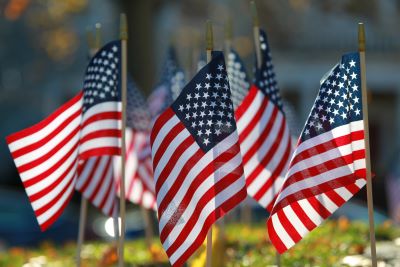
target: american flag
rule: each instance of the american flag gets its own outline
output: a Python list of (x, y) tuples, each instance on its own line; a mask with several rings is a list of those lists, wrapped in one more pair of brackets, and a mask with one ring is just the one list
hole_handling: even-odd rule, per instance
[(229, 51), (227, 65), (227, 70), (229, 81), (231, 92), (231, 97), (235, 111), (241, 103), (247, 94), (249, 89), (250, 85), (249, 79), (243, 62), (240, 58), (239, 54), (234, 50), (232, 49)]
[(355, 194), (366, 184), (366, 173), (365, 150), (360, 72), (360, 62), (358, 53), (350, 53), (343, 56), (340, 63), (333, 68), (322, 80), (319, 92), (302, 132), (290, 163), (283, 186), (277, 198), (267, 223), (269, 237), (280, 254), (284, 252), (298, 242), (309, 232), (314, 229)]
[[(150, 116), (146, 102), (136, 85), (132, 80), (128, 80), (127, 109), (126, 150), (126, 175), (125, 179), (126, 189), (126, 198), (135, 204), (142, 205), (147, 208), (156, 209), (156, 204), (154, 189), (154, 183), (152, 175), (151, 156), (149, 152), (144, 151), (149, 145), (149, 140)], [(112, 216), (118, 207), (118, 203), (116, 197), (120, 193), (119, 189), (121, 177), (120, 178), (121, 157), (104, 156), (99, 157), (93, 157), (85, 161), (78, 169), (78, 178), (76, 188), (79, 191), (95, 206), (99, 208), (106, 216)]]
[(182, 266), (185, 262), (203, 242), (211, 225), (219, 218), (246, 198), (246, 190), (241, 157), (233, 110), (233, 105), (230, 99), (230, 90), (222, 52), (212, 52), (212, 61), (199, 71), (187, 86), (183, 90), (175, 102), (164, 112), (156, 120), (151, 133), (151, 147), (158, 208), (159, 228), (161, 242), (173, 266)]
[(177, 97), (185, 84), (185, 78), (183, 70), (179, 66), (175, 50), (173, 47), (170, 47), (167, 52), (167, 56), (163, 66), (162, 71), (161, 78), (159, 83), (154, 89), (148, 99), (149, 107), (152, 117), (155, 118), (171, 105), (172, 103)]
[(76, 180), (78, 160), (94, 156), (120, 153), (121, 120), (120, 81), (120, 41), (114, 41), (103, 47), (92, 59), (87, 67), (83, 90), (48, 117), (36, 125), (16, 133), (9, 135), (6, 139), (11, 153), (42, 231), (46, 230), (62, 213), (72, 195)]
[(273, 202), (282, 186), (292, 150), (291, 143), (291, 137), (284, 113), (282, 107), (282, 102), (276, 82), (266, 34), (260, 29), (260, 43), (262, 54), (262, 61), (261, 68), (256, 68), (255, 77), (255, 82), (250, 89), (235, 113), (236, 117), (240, 143), (243, 159), (248, 194), (256, 200), (260, 205), (268, 210), (271, 209)]

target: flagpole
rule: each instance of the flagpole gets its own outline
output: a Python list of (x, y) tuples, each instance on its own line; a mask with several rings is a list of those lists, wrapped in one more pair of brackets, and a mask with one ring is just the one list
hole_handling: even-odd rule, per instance
[(150, 213), (148, 209), (144, 208), (142, 205), (140, 206), (141, 210), (142, 216), (144, 220), (145, 226), (145, 238), (147, 247), (150, 249), (152, 244), (153, 237), (154, 235), (152, 226)]
[[(209, 20), (207, 20), (206, 25), (206, 50), (207, 64), (211, 62), (212, 58), (213, 42), (213, 35), (212, 22)], [(212, 226), (211, 226), (207, 234), (206, 247), (206, 267), (211, 267), (212, 265)]]
[(125, 221), (126, 214), (125, 213), (125, 171), (126, 149), (125, 141), (126, 119), (126, 110), (127, 88), (127, 47), (128, 33), (126, 16), (123, 12), (120, 16), (120, 28), (121, 50), (121, 95), (122, 109), (121, 148), (121, 170), (120, 193), (120, 208), (121, 228), (119, 241), (118, 246), (118, 266), (120, 267), (124, 266), (124, 251), (125, 229), (126, 228)]
[(251, 1), (250, 3), (251, 13), (252, 11), (253, 25), (253, 30), (255, 49), (256, 54), (257, 66), (259, 68), (261, 68), (262, 61), (261, 54), (260, 40), (259, 29), (259, 22), (257, 10), (256, 5), (254, 1)]
[(232, 23), (232, 19), (233, 18), (229, 17), (226, 22), (225, 25), (225, 42), (224, 40), (225, 46), (225, 58), (228, 57), (230, 52), (232, 48), (233, 30)]
[(372, 267), (377, 267), (376, 245), (375, 236), (374, 216), (373, 203), (372, 183), (371, 174), (370, 153), (369, 130), (368, 109), (367, 96), (366, 73), (366, 66), (365, 53), (366, 43), (364, 25), (363, 23), (358, 23), (358, 40), (360, 59), (361, 84), (362, 96), (363, 119), (364, 129), (364, 135), (366, 159), (367, 196), (367, 200), (369, 220), (370, 239)]
[[(77, 245), (77, 256), (76, 263), (77, 267), (81, 267), (81, 255), (82, 247), (83, 247), (85, 227), (87, 219), (87, 213), (88, 201), (86, 197), (82, 195), (81, 198), (79, 225)], [(100, 43), (101, 37), (100, 33), (101, 29), (101, 24), (97, 23), (95, 27), (96, 27), (96, 32), (94, 38), (90, 29), (87, 30), (87, 41), (89, 49), (88, 48), (89, 53), (89, 57), (92, 57), (97, 51), (100, 47)]]

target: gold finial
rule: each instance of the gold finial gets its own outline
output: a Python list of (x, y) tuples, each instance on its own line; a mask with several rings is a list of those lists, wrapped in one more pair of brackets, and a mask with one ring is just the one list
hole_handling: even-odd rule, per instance
[(365, 33), (364, 24), (362, 23), (358, 23), (358, 38), (359, 52), (365, 52), (366, 46), (366, 42)]
[(95, 35), (94, 48), (97, 50), (101, 48), (101, 25), (100, 23), (96, 23), (95, 26)]
[(128, 32), (127, 21), (125, 13), (121, 13), (120, 18), (120, 36), (121, 40), (127, 40), (128, 38)]
[(212, 22), (209, 20), (207, 20), (206, 25), (206, 50), (213, 50), (213, 35)]
[(259, 25), (259, 21), (258, 17), (257, 8), (255, 2), (256, 1), (252, 1), (251, 0), (250, 5), (253, 21), (253, 25), (254, 27), (258, 27)]
[(232, 17), (231, 19), (230, 15), (226, 21), (225, 26), (225, 39), (228, 40), (232, 40), (233, 36), (233, 34)]

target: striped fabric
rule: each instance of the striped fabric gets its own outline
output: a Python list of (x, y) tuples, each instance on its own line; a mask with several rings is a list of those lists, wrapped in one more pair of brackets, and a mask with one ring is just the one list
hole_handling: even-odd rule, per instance
[(62, 213), (72, 195), (76, 180), (78, 161), (93, 156), (120, 154), (121, 119), (121, 106), (119, 84), (120, 41), (114, 41), (103, 47), (92, 59), (87, 67), (83, 90), (77, 95), (44, 120), (31, 127), (11, 135), (6, 138), (9, 148), (42, 231), (46, 230)]
[[(149, 146), (148, 141), (149, 134), (146, 132), (136, 132), (128, 128), (126, 132), (127, 156), (126, 160), (125, 181), (126, 199), (135, 204), (143, 206), (144, 208), (156, 210), (157, 206), (155, 195), (151, 155), (145, 149)], [(114, 172), (117, 182), (118, 187), (117, 190), (118, 195), (120, 195), (119, 187), (121, 179), (121, 157), (114, 157)]]
[(46, 230), (61, 214), (71, 198), (75, 184), (79, 142), (80, 126), (82, 115), (82, 92), (77, 95), (44, 120), (37, 124), (31, 127), (11, 135), (6, 138), (9, 148), (34, 211), (38, 222), (42, 231)]
[(251, 86), (249, 91), (235, 112), (236, 117), (240, 143), (243, 160), (248, 194), (252, 197), (263, 207), (270, 211), (277, 195), (282, 186), (289, 162), (292, 151), (291, 142), (291, 137), (282, 107), (281, 99), (275, 78), (273, 67), (266, 35), (263, 31), (260, 31), (260, 42), (262, 54), (262, 65), (260, 69), (256, 69), (256, 76), (255, 83)]
[(291, 160), (285, 181), (273, 207), (270, 217), (267, 222), (269, 237), (280, 254), (284, 252), (298, 242), (309, 232), (314, 229), (362, 188), (366, 182), (365, 145), (361, 99), (361, 88), (359, 58), (359, 53), (345, 54), (341, 62), (330, 71), (321, 82), (321, 88), (299, 140), (297, 147)]
[(151, 145), (158, 210), (160, 240), (173, 266), (182, 266), (203, 242), (211, 225), (219, 218), (242, 201), (246, 196), (244, 176), (241, 156), (233, 113), (233, 105), (230, 99), (230, 91), (222, 53), (213, 51), (213, 60), (202, 69), (184, 89), (175, 102), (156, 119), (151, 135)]

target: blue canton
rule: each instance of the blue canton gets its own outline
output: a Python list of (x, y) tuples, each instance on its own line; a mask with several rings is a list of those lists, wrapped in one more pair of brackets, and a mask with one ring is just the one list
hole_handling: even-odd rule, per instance
[(200, 70), (192, 80), (187, 84), (171, 107), (175, 112), (178, 117), (183, 123), (194, 138), (203, 151), (207, 152), (211, 149), (219, 142), (224, 139), (236, 130), (236, 124), (234, 118), (233, 104), (230, 97), (231, 96), (228, 78), (225, 66), (224, 58), (222, 52), (216, 51), (212, 53), (212, 61)]
[(321, 81), (320, 89), (312, 109), (301, 136), (302, 141), (306, 140), (315, 136), (331, 130), (337, 127), (348, 124), (353, 121), (362, 120), (363, 116), (362, 109), (362, 101), (359, 53), (350, 53), (343, 56), (340, 63), (335, 66)]
[(115, 101), (121, 101), (120, 89), (121, 59), (121, 41), (114, 41), (107, 44), (98, 51), (91, 60), (86, 70), (84, 81), (83, 91), (84, 95), (83, 100), (83, 110), (84, 112), (93, 106), (104, 102)]
[(227, 70), (232, 96), (232, 100), (235, 110), (239, 106), (246, 95), (248, 91), (250, 84), (247, 73), (242, 60), (240, 58), (237, 52), (233, 50), (231, 50), (228, 56), (227, 66)]
[(135, 130), (140, 131), (147, 131), (150, 129), (151, 117), (145, 98), (135, 83), (132, 79), (128, 79), (127, 96), (127, 116), (126, 118), (127, 122), (127, 126)]
[(260, 70), (256, 66), (255, 77), (255, 83), (258, 88), (262, 90), (265, 95), (282, 111), (282, 102), (281, 98), (277, 84), (274, 69), (272, 63), (271, 55), (267, 37), (266, 33), (262, 30), (260, 30), (260, 44), (262, 56), (262, 62)]

